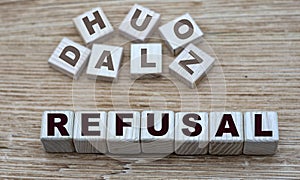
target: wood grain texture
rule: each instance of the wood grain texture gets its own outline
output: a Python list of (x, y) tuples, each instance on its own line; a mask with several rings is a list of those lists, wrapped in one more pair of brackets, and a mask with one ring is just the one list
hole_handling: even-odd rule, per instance
[[(296, 0), (249, 0), (231, 1), (233, 0), (179, 2), (175, 1), (106, 1), (92, 0), (88, 2), (79, 0), (46, 1), (40, 0), (1, 0), (0, 5), (0, 82), (0, 178), (9, 178), (69, 179), (76, 178), (160, 178), (264, 178), (275, 179), (300, 178), (300, 118), (300, 94), (299, 90), (300, 86), (300, 2)], [(94, 89), (97, 93), (95, 97), (97, 101), (81, 101), (79, 105), (74, 106), (74, 95), (87, 94), (87, 88), (75, 89), (71, 79), (49, 67), (47, 60), (61, 39), (65, 36), (84, 45), (71, 19), (99, 5), (105, 12), (114, 28), (118, 27), (134, 3), (138, 3), (161, 14), (162, 25), (187, 12), (191, 14), (204, 33), (204, 37), (219, 58), (207, 77), (202, 80), (198, 87), (196, 97), (191, 91), (183, 92), (183, 96), (190, 105), (185, 108), (180, 106), (180, 96), (175, 86), (166, 78), (155, 79), (148, 84), (149, 80), (137, 81), (130, 90), (129, 104), (136, 110), (143, 111), (151, 105), (153, 109), (169, 109), (175, 111), (198, 111), (211, 112), (211, 110), (228, 111), (278, 111), (280, 137), (277, 153), (273, 156), (254, 157), (250, 156), (225, 157), (209, 156), (183, 156), (171, 155), (155, 162), (125, 161), (121, 162), (103, 155), (90, 155), (73, 153), (59, 154), (45, 153), (39, 139), (42, 111), (59, 109), (82, 110), (93, 110), (96, 104), (100, 110), (111, 111), (115, 105), (110, 94), (117, 100), (119, 109), (129, 103), (122, 102), (122, 88), (127, 85), (122, 83), (115, 88), (121, 91), (111, 91), (111, 83), (96, 83)], [(125, 44), (123, 65), (129, 62), (130, 44)], [(109, 44), (119, 46), (123, 38), (114, 39)], [(211, 90), (218, 90), (225, 81), (226, 93)], [(163, 45), (163, 55), (171, 56), (167, 48)], [(163, 67), (167, 67), (169, 62), (166, 58)], [(124, 75), (130, 77), (128, 68)], [(155, 32), (153, 37), (159, 38), (159, 34)], [(198, 106), (193, 105), (198, 101), (202, 103)], [(87, 87), (86, 80), (81, 87)], [(160, 95), (165, 98), (152, 98)], [(222, 72), (218, 71), (222, 67)]]

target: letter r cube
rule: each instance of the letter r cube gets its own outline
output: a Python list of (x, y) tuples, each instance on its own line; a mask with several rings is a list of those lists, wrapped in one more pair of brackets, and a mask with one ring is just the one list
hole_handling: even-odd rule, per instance
[(41, 131), (40, 138), (42, 142), (44, 148), (46, 152), (72, 152), (76, 149), (74, 149), (73, 140), (73, 130), (74, 112), (70, 111), (45, 111), (42, 116)]

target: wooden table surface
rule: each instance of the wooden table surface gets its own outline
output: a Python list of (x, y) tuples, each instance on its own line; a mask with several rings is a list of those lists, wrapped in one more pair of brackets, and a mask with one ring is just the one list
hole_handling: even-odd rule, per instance
[[(92, 0), (88, 2), (80, 0), (1, 0), (0, 7), (0, 178), (38, 178), (42, 179), (75, 178), (157, 178), (161, 179), (170, 178), (180, 179), (185, 178), (300, 178), (300, 40), (300, 1), (296, 0), (233, 0), (180, 2), (174, 1), (106, 1)], [(60, 110), (97, 109), (105, 110), (124, 109), (129, 108), (142, 111), (147, 109), (164, 108), (175, 111), (187, 110), (210, 111), (218, 110), (235, 111), (271, 110), (278, 112), (280, 137), (278, 152), (273, 156), (232, 156), (228, 157), (208, 156), (180, 156), (172, 155), (156, 161), (141, 161), (137, 159), (120, 161), (100, 154), (78, 154), (74, 153), (58, 154), (45, 153), (39, 139), (41, 116), (43, 111), (56, 109)], [(79, 43), (83, 43), (72, 22), (72, 18), (94, 7), (101, 6), (116, 29), (134, 3), (139, 3), (162, 14), (162, 25), (188, 11), (204, 32), (204, 48), (210, 47), (219, 59), (207, 77), (202, 80), (196, 90), (190, 90), (167, 73), (162, 78), (143, 80), (137, 80), (130, 84), (128, 67), (130, 44), (117, 35), (105, 44), (124, 45), (125, 50), (120, 83), (97, 82), (89, 81), (84, 74), (78, 82), (73, 80), (49, 67), (47, 60), (62, 38), (67, 37)], [(164, 68), (167, 72), (167, 64), (172, 57), (164, 45), (163, 50), (165, 61)], [(151, 41), (160, 42), (157, 31)]]

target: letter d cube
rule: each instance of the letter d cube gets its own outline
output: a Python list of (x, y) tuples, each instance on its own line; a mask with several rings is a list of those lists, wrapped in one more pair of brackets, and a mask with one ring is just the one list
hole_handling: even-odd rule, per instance
[(78, 79), (87, 62), (91, 51), (87, 48), (70, 40), (67, 38), (63, 38), (47, 62), (51, 65), (50, 66), (59, 71), (75, 79)]

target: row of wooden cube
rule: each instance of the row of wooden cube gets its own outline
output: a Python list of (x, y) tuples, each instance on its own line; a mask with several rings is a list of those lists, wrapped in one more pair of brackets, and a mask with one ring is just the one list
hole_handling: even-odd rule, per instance
[(101, 153), (124, 154), (138, 154), (142, 153), (149, 154), (169, 154), (174, 152), (179, 155), (200, 155), (208, 153), (214, 155), (237, 155), (241, 154), (252, 155), (267, 155), (276, 153), (279, 138), (278, 129), (278, 118), (276, 112), (247, 112), (243, 114), (242, 112), (211, 112), (209, 115), (205, 112), (181, 112), (175, 113), (172, 111), (143, 111), (142, 113), (135, 111), (111, 111), (107, 113), (103, 111), (82, 111), (78, 112), (68, 111), (45, 111), (43, 115), (41, 129), (41, 138), (44, 148), (47, 152), (71, 152), (75, 151), (79, 153)]
[[(118, 46), (113, 46), (97, 43), (102, 39), (109, 36), (114, 30), (101, 8), (96, 8), (73, 19), (74, 23), (86, 43), (90, 47), (85, 47), (67, 38), (63, 39), (50, 57), (48, 61), (51, 66), (77, 80), (87, 63), (87, 73), (89, 78), (96, 79), (107, 80), (112, 81), (117, 79), (123, 53), (123, 48)], [(170, 72), (175, 75), (178, 79), (187, 84), (191, 88), (195, 87), (197, 80), (201, 79), (210, 69), (214, 62), (213, 58), (192, 44), (198, 42), (203, 33), (189, 14), (185, 14), (164, 25), (159, 28), (161, 36), (165, 41), (167, 45), (170, 49), (173, 55), (179, 54), (169, 67)], [(131, 40), (137, 40), (140, 42), (145, 42), (157, 27), (159, 23), (160, 14), (142, 6), (135, 4), (119, 27), (120, 32)], [(140, 43), (131, 45), (130, 72), (133, 78), (147, 75), (162, 74), (162, 48), (160, 43)], [(92, 50), (88, 49), (92, 46)]]

